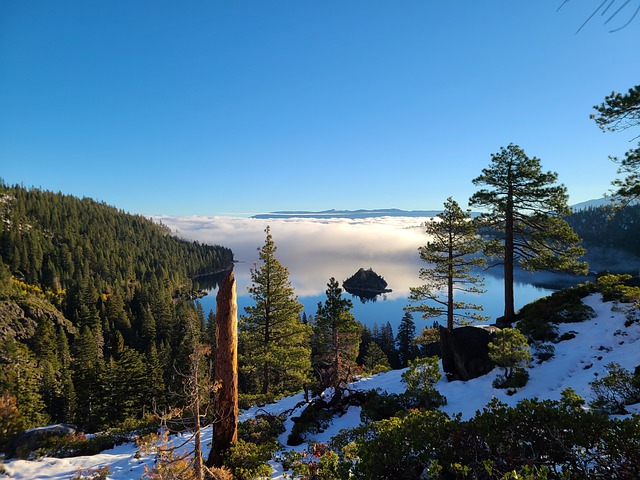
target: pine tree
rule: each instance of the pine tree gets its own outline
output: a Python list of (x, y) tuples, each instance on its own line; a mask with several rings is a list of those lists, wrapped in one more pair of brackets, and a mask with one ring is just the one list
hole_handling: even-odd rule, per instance
[(364, 357), (364, 365), (368, 372), (373, 374), (391, 370), (391, 367), (387, 356), (376, 342), (371, 342)]
[[(613, 92), (605, 98), (604, 102), (594, 107), (599, 115), (592, 115), (599, 127), (604, 131), (617, 131), (640, 126), (640, 85), (636, 85), (624, 94)], [(623, 159), (611, 157), (613, 161), (619, 164), (618, 173), (626, 175), (624, 178), (613, 180), (614, 188), (613, 197), (618, 207), (626, 207), (640, 198), (640, 141), (636, 147), (627, 151)]]
[(489, 344), (489, 358), (499, 366), (504, 368), (504, 375), (506, 380), (510, 380), (515, 370), (523, 368), (530, 362), (531, 356), (530, 349), (527, 339), (518, 329), (512, 328), (505, 328), (496, 332), (495, 336)]
[(252, 283), (249, 289), (249, 293), (255, 304), (244, 308), (246, 314), (240, 318), (240, 340), (242, 350), (239, 362), (243, 371), (248, 378), (248, 387), (252, 393), (283, 395), (299, 391), (308, 380), (308, 373), (310, 369), (310, 327), (301, 322), (300, 315), (304, 307), (298, 300), (290, 283), (288, 270), (275, 258), (276, 246), (267, 226), (265, 243), (259, 251), (260, 266), (256, 263), (251, 270)]
[(374, 339), (388, 359), (391, 368), (395, 369), (400, 368), (400, 361), (397, 349), (396, 349), (394, 333), (390, 322), (388, 322), (380, 328), (378, 337)]
[(120, 422), (128, 418), (135, 418), (141, 416), (145, 404), (151, 406), (146, 394), (148, 378), (148, 370), (142, 355), (128, 347), (124, 347), (117, 355), (112, 358), (104, 375), (104, 383), (108, 386), (108, 390), (105, 394), (105, 402), (106, 416), (110, 422)]
[(499, 153), (492, 154), (492, 162), (488, 168), (483, 169), (482, 174), (473, 180), (474, 185), (486, 186), (475, 193), (469, 200), (469, 205), (489, 209), (482, 217), (488, 227), (499, 236), (499, 247), (493, 251), (502, 257), (504, 263), (505, 305), (504, 317), (498, 321), (508, 326), (515, 320), (514, 297), (514, 269), (517, 264), (528, 271), (547, 270), (587, 273), (587, 264), (577, 261), (586, 251), (577, 244), (581, 241), (564, 219), (570, 212), (567, 202), (568, 197), (565, 185), (556, 185), (557, 174), (553, 172), (543, 172), (538, 157), (529, 158), (519, 146), (511, 144), (506, 148), (502, 147)]
[(333, 387), (338, 399), (341, 395), (343, 386), (352, 379), (360, 341), (360, 334), (358, 325), (351, 311), (353, 304), (349, 299), (342, 298), (342, 290), (333, 276), (327, 285), (325, 304), (319, 302), (315, 320), (314, 343), (315, 341), (314, 369), (319, 378), (321, 388)]
[(408, 362), (414, 360), (418, 355), (418, 349), (414, 341), (416, 334), (416, 327), (411, 312), (405, 312), (399, 325), (396, 340), (398, 354), (400, 361), (400, 367), (404, 368), (408, 366)]
[(60, 370), (59, 375), (61, 388), (58, 396), (55, 400), (54, 406), (52, 410), (56, 418), (63, 422), (71, 423), (75, 421), (76, 401), (76, 396), (71, 367), (72, 361), (67, 336), (61, 328), (57, 335), (57, 347)]
[(144, 390), (146, 393), (146, 402), (154, 409), (164, 407), (166, 403), (165, 398), (165, 388), (162, 364), (159, 357), (155, 344), (152, 343), (150, 346), (146, 355), (147, 373), (147, 381)]
[(75, 391), (78, 399), (76, 417), (80, 425), (90, 432), (102, 426), (105, 403), (103, 379), (104, 369), (104, 363), (99, 350), (98, 339), (88, 326), (84, 326), (75, 340), (73, 346), (74, 353), (73, 360), (74, 382)]
[(16, 404), (20, 414), (20, 420), (26, 428), (29, 428), (46, 425), (49, 419), (46, 413), (46, 406), (40, 392), (41, 388), (42, 372), (38, 367), (36, 359), (32, 352), (23, 344), (9, 338), (1, 344), (0, 355), (0, 391), (8, 391), (15, 396)]
[(419, 278), (427, 283), (417, 287), (410, 287), (409, 301), (413, 303), (404, 309), (410, 312), (421, 312), (423, 319), (444, 316), (447, 322), (447, 328), (452, 332), (455, 324), (463, 325), (482, 318), (475, 311), (483, 308), (479, 305), (454, 299), (455, 292), (482, 293), (482, 279), (477, 275), (470, 274), (471, 268), (483, 266), (485, 262), (484, 258), (475, 255), (481, 250), (483, 243), (477, 234), (476, 224), (471, 221), (469, 213), (463, 211), (455, 200), (450, 197), (445, 203), (443, 212), (424, 224), (426, 233), (433, 239), (419, 249), (421, 259), (430, 266), (419, 269)]

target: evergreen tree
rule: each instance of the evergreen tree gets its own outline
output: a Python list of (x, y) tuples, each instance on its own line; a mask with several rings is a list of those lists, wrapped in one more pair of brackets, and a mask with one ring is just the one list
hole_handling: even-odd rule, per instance
[(500, 254), (504, 262), (505, 302), (504, 318), (500, 319), (507, 326), (515, 321), (514, 298), (514, 267), (518, 265), (529, 271), (545, 270), (566, 271), (586, 274), (588, 264), (577, 261), (586, 251), (578, 245), (580, 240), (564, 219), (570, 212), (567, 202), (568, 198), (565, 185), (556, 185), (557, 174), (553, 172), (543, 172), (538, 157), (529, 158), (519, 146), (511, 144), (506, 148), (502, 147), (500, 152), (492, 155), (491, 165), (483, 170), (481, 175), (473, 180), (474, 185), (486, 186), (475, 193), (469, 200), (470, 205), (488, 209), (482, 216), (487, 225), (499, 236), (500, 246), (494, 251)]
[(76, 417), (79, 424), (88, 431), (93, 431), (102, 426), (105, 405), (103, 391), (104, 362), (100, 354), (97, 336), (88, 326), (84, 326), (74, 342), (73, 368), (74, 372), (74, 386), (78, 401)]
[(355, 362), (359, 365), (364, 365), (364, 358), (368, 350), (369, 345), (373, 342), (373, 338), (372, 331), (369, 327), (365, 325), (359, 324), (360, 332), (360, 341), (358, 355)]
[(55, 417), (60, 421), (69, 423), (75, 421), (76, 399), (75, 388), (73, 382), (73, 373), (71, 369), (71, 365), (72, 361), (67, 336), (61, 328), (57, 335), (57, 343), (58, 359), (60, 366), (59, 376), (60, 390), (52, 408)]
[(418, 355), (418, 349), (414, 341), (416, 334), (416, 329), (412, 314), (409, 312), (405, 312), (398, 327), (398, 332), (396, 338), (397, 349), (400, 362), (400, 367), (404, 368), (408, 366), (408, 362), (414, 360)]
[(251, 270), (252, 283), (248, 290), (255, 304), (245, 307), (245, 315), (240, 318), (240, 334), (242, 346), (240, 361), (243, 371), (248, 374), (251, 393), (283, 395), (299, 391), (308, 380), (308, 373), (310, 369), (310, 327), (301, 322), (300, 315), (304, 307), (298, 300), (290, 283), (288, 270), (275, 258), (276, 246), (267, 226), (265, 243), (259, 251), (260, 266), (256, 263)]
[(368, 372), (374, 374), (391, 370), (391, 366), (387, 356), (376, 342), (371, 342), (363, 361), (365, 367)]
[(0, 391), (13, 393), (20, 416), (20, 422), (27, 428), (47, 425), (49, 418), (46, 412), (46, 406), (41, 394), (42, 371), (38, 366), (36, 358), (27, 346), (10, 338), (2, 342), (0, 350)]
[(162, 364), (159, 357), (156, 346), (152, 342), (146, 355), (147, 373), (147, 381), (144, 390), (146, 393), (146, 403), (155, 409), (164, 407), (166, 403), (165, 398), (165, 388)]
[(342, 290), (333, 276), (329, 281), (324, 304), (320, 302), (316, 312), (314, 339), (315, 344), (314, 369), (319, 378), (321, 388), (333, 387), (337, 396), (341, 395), (342, 387), (353, 379), (353, 372), (360, 342), (359, 326), (351, 312), (353, 305), (349, 299), (342, 298)]
[(123, 347), (121, 351), (111, 359), (104, 375), (103, 383), (108, 386), (105, 393), (105, 415), (109, 422), (121, 422), (128, 418), (141, 417), (143, 405), (151, 405), (147, 395), (148, 369), (144, 361), (144, 357), (134, 350), (128, 347)]
[(419, 278), (427, 283), (417, 287), (410, 287), (409, 301), (413, 303), (405, 309), (411, 312), (421, 312), (423, 318), (446, 316), (448, 330), (452, 332), (455, 324), (462, 325), (484, 318), (474, 312), (483, 308), (479, 305), (454, 299), (455, 292), (474, 293), (483, 293), (481, 277), (470, 273), (471, 267), (482, 267), (485, 263), (484, 258), (475, 255), (482, 249), (483, 243), (477, 234), (476, 224), (470, 219), (470, 214), (462, 210), (456, 201), (449, 197), (445, 203), (443, 212), (424, 224), (426, 232), (432, 240), (419, 249), (421, 259), (430, 266), (419, 269)]
[(46, 410), (48, 414), (53, 420), (57, 420), (56, 412), (54, 412), (56, 399), (60, 395), (61, 387), (58, 374), (60, 367), (57, 352), (57, 346), (55, 328), (51, 318), (44, 316), (38, 320), (38, 325), (34, 337), (33, 351), (36, 357), (41, 376), (40, 381), (40, 394), (46, 406)]
[[(640, 85), (636, 85), (624, 94), (613, 92), (605, 98), (604, 102), (594, 107), (599, 115), (592, 115), (599, 127), (604, 131), (617, 131), (640, 126)], [(619, 166), (618, 173), (627, 176), (613, 181), (614, 191), (613, 190), (614, 199), (619, 207), (626, 207), (640, 198), (640, 141), (636, 147), (626, 152), (623, 159), (611, 157)]]
[(522, 369), (530, 362), (531, 358), (530, 348), (528, 344), (527, 339), (518, 329), (512, 328), (505, 328), (496, 332), (495, 336), (489, 344), (489, 358), (499, 366), (504, 368), (504, 375), (506, 380), (509, 380), (517, 369)]
[(400, 361), (397, 349), (396, 349), (394, 333), (390, 322), (388, 322), (380, 328), (378, 336), (373, 338), (374, 340), (384, 353), (388, 360), (391, 368), (395, 369), (400, 368)]

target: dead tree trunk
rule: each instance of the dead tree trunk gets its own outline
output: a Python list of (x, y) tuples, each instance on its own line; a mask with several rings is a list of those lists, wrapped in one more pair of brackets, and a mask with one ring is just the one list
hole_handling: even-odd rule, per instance
[(237, 339), (237, 302), (234, 273), (230, 272), (219, 288), (216, 301), (216, 341), (214, 386), (217, 390), (214, 403), (213, 441), (207, 463), (208, 467), (221, 467), (224, 454), (237, 439), (238, 405)]

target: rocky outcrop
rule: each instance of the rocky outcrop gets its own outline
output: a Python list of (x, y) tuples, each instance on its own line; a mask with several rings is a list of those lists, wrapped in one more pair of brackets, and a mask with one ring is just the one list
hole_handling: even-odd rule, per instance
[(8, 300), (0, 301), (0, 338), (12, 338), (23, 341), (31, 338), (35, 333), (39, 320), (44, 318), (48, 318), (57, 326), (70, 333), (74, 333), (75, 329), (70, 321), (48, 301), (34, 296), (28, 296), (15, 300)]
[(387, 288), (387, 282), (379, 275), (370, 268), (367, 270), (360, 268), (355, 274), (343, 282), (343, 286), (348, 292), (359, 291), (377, 293), (382, 293), (391, 292), (391, 290)]
[(459, 327), (450, 332), (447, 328), (440, 326), (440, 342), (443, 368), (449, 379), (460, 380), (469, 380), (489, 373), (495, 366), (488, 356), (488, 345), (494, 335), (490, 330), (473, 326)]
[(58, 424), (36, 428), (22, 432), (14, 437), (5, 448), (5, 452), (6, 458), (11, 458), (17, 456), (21, 458), (27, 458), (31, 452), (35, 452), (44, 445), (49, 438), (54, 437), (63, 437), (68, 435), (75, 434), (77, 430), (75, 426), (67, 424)]

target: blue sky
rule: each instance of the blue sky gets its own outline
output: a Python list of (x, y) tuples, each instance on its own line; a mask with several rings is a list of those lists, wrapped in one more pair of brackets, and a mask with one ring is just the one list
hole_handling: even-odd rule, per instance
[(598, 15), (576, 35), (576, 31), (602, 0), (568, 2), (557, 12), (562, 0), (478, 1), (279, 0), (275, 1), (35, 1), (3, 0), (0, 4), (0, 175), (4, 181), (98, 199), (132, 213), (175, 215), (245, 214), (287, 209), (309, 210), (375, 208), (438, 209), (450, 195), (463, 204), (475, 190), (471, 182), (490, 161), (490, 154), (513, 142), (541, 160), (544, 168), (558, 172), (574, 203), (600, 197), (608, 190), (616, 169), (607, 156), (629, 150), (634, 132), (602, 133), (588, 116), (611, 90), (624, 91), (640, 82), (640, 18), (616, 34), (608, 31), (625, 20), (624, 12), (607, 26)]

